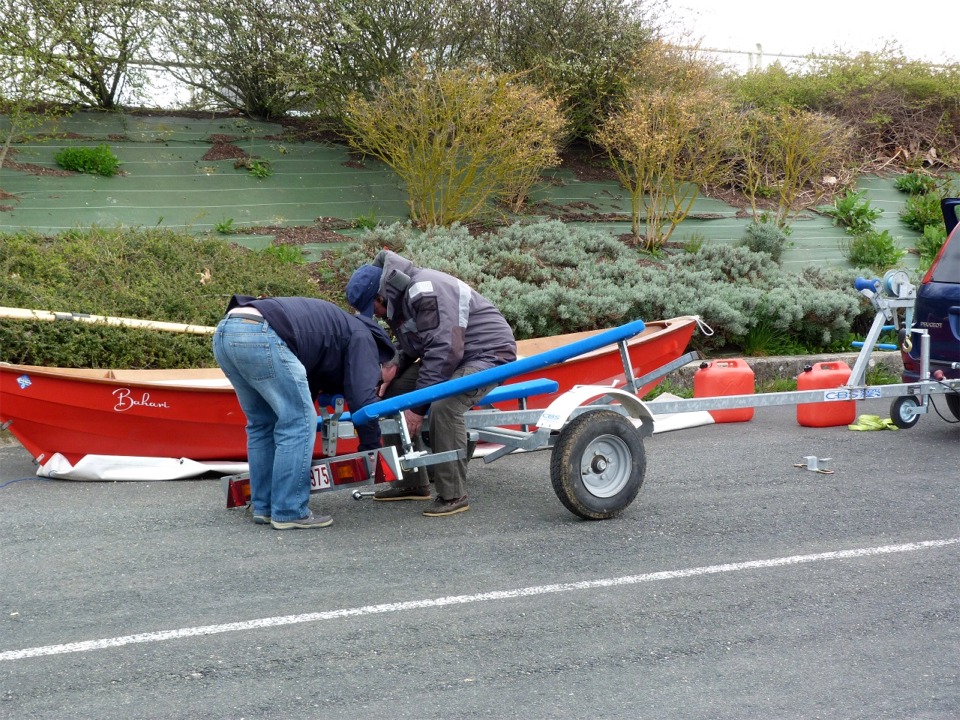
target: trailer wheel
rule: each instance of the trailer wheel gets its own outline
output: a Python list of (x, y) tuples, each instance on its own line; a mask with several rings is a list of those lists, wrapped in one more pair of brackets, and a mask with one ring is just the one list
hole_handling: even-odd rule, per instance
[(960, 393), (952, 392), (945, 395), (947, 406), (955, 418), (960, 422)]
[(920, 403), (914, 396), (902, 396), (894, 399), (891, 405), (891, 418), (894, 424), (899, 428), (904, 429), (908, 429), (916, 425), (920, 418), (920, 414), (913, 414), (913, 409), (920, 407)]
[(562, 429), (553, 449), (551, 459), (551, 479), (554, 491), (564, 506), (579, 517), (594, 520), (612, 518), (630, 505), (640, 490), (645, 474), (645, 453), (640, 434), (627, 418), (614, 411), (601, 410), (585, 413), (577, 417)]

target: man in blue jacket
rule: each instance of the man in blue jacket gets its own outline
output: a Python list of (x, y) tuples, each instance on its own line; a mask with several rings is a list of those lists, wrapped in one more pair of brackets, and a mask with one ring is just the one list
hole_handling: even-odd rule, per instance
[[(234, 295), (214, 333), (213, 346), (214, 356), (234, 388), (247, 420), (248, 459), (254, 521), (280, 530), (318, 528), (332, 525), (332, 517), (314, 514), (309, 510), (310, 470), (316, 438), (317, 413), (314, 400), (319, 393), (342, 394), (348, 407), (355, 411), (379, 399), (377, 392), (381, 377), (381, 366), (395, 364), (396, 351), (388, 335), (375, 320), (355, 316), (324, 300), (303, 297), (257, 298)], [(356, 426), (360, 451), (381, 447), (379, 422)]]
[[(362, 316), (384, 318), (394, 334), (400, 350), (398, 373), (391, 383), (385, 382), (380, 394), (390, 397), (516, 360), (516, 344), (512, 330), (500, 311), (488, 300), (460, 280), (446, 273), (419, 267), (392, 251), (382, 250), (372, 263), (361, 267), (353, 275), (346, 288), (347, 301)], [(463, 414), (497, 385), (490, 385), (437, 401), (429, 406), (429, 433), (431, 450), (435, 453), (463, 450), (466, 455), (468, 440)], [(432, 517), (452, 515), (469, 509), (466, 487), (467, 459), (430, 465), (429, 477), (434, 483), (436, 497), (422, 514)], [(426, 472), (421, 468), (420, 472), (408, 474), (374, 496), (377, 501), (432, 500)], [(416, 407), (403, 412), (411, 438), (419, 432), (428, 407)]]

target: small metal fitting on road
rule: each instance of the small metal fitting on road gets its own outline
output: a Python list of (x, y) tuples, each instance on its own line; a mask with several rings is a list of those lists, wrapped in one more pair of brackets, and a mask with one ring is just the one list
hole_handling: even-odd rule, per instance
[(794, 467), (804, 469), (822, 474), (834, 474), (833, 470), (827, 468), (827, 464), (831, 462), (832, 458), (819, 458), (816, 456), (805, 456), (802, 458), (803, 462), (794, 464)]

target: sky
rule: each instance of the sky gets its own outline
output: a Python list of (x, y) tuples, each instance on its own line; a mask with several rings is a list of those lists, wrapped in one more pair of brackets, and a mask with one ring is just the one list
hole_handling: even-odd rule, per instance
[(668, 0), (668, 14), (674, 16), (680, 25), (689, 29), (694, 39), (702, 39), (702, 48), (741, 51), (741, 55), (721, 58), (730, 64), (749, 62), (748, 52), (757, 53), (756, 44), (761, 44), (764, 65), (773, 60), (773, 55), (782, 54), (803, 56), (812, 53), (829, 54), (839, 51), (850, 53), (880, 50), (886, 41), (897, 43), (907, 58), (939, 64), (960, 62), (960, 5), (956, 0), (926, 0), (915, 6), (853, 0), (804, 0), (788, 3), (765, 0)]

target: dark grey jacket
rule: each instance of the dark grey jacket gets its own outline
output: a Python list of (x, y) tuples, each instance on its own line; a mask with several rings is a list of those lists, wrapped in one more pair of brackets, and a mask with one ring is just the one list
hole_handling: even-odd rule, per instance
[(447, 273), (415, 266), (411, 261), (389, 250), (383, 250), (377, 256), (373, 264), (383, 267), (379, 294), (387, 300), (387, 323), (393, 330), (401, 352), (401, 368), (419, 358), (421, 365), (416, 389), (427, 387), (451, 378), (455, 370), (461, 367), (484, 369), (516, 360), (516, 344), (512, 330), (500, 311), (488, 300), (463, 282)]

